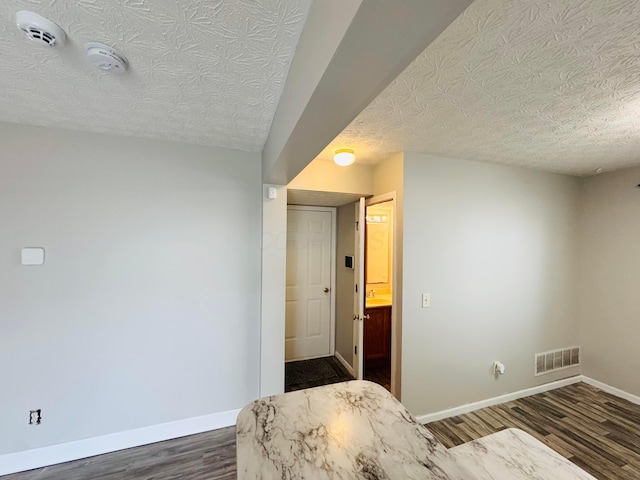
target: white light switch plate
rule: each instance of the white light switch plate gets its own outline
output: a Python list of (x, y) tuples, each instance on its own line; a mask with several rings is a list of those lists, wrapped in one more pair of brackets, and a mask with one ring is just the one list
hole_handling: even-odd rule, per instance
[(422, 308), (429, 308), (430, 306), (430, 293), (423, 293), (422, 296)]
[(44, 264), (45, 252), (44, 248), (34, 247), (29, 247), (21, 249), (21, 261), (22, 265), (40, 265)]

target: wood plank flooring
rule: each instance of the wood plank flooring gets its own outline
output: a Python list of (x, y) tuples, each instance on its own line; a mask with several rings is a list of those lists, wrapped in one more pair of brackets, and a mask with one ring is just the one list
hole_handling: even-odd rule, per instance
[(98, 456), (11, 475), (0, 477), (4, 480), (178, 480), (236, 480), (236, 461), (235, 426), (213, 431)]
[(614, 396), (582, 382), (559, 389), (428, 424), (429, 430), (446, 446), (450, 448), (510, 427), (521, 428), (600, 480), (640, 480), (640, 406)]
[(366, 367), (364, 374), (364, 379), (378, 384), (384, 387), (386, 390), (391, 391), (391, 369), (390, 365), (380, 365), (382, 366)]
[[(521, 428), (534, 436), (593, 475), (600, 480), (615, 480), (640, 479), (640, 407), (582, 383), (429, 424), (428, 428), (449, 448), (509, 427)], [(12, 475), (4, 476), (2, 480), (229, 480), (236, 478), (235, 457), (235, 429), (231, 427), (219, 430), (131, 449)]]

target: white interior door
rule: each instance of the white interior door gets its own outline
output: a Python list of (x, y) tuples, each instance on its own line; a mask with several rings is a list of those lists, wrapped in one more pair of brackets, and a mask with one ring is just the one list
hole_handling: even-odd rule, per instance
[(356, 226), (354, 252), (355, 261), (354, 264), (355, 273), (354, 278), (355, 282), (354, 289), (354, 308), (353, 323), (354, 353), (353, 360), (354, 372), (356, 379), (362, 380), (364, 374), (363, 357), (364, 340), (363, 342), (364, 327), (363, 323), (364, 317), (364, 307), (365, 271), (365, 233), (366, 225), (365, 218), (366, 212), (365, 199), (361, 198), (359, 202), (355, 206), (356, 211), (355, 214), (357, 221)]
[(286, 305), (285, 334), (285, 361), (300, 360), (333, 355), (334, 343), (334, 328), (332, 318), (332, 253), (334, 212), (330, 209), (317, 207), (289, 207), (287, 225)]

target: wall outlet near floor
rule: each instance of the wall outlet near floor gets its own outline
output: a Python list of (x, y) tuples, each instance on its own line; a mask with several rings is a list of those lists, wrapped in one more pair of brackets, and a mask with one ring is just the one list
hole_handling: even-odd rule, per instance
[(430, 306), (430, 293), (423, 293), (422, 296), (422, 308), (429, 308)]
[(42, 417), (41, 416), (41, 409), (36, 409), (38, 410), (32, 410), (30, 411), (29, 420), (29, 425), (37, 425), (41, 424)]

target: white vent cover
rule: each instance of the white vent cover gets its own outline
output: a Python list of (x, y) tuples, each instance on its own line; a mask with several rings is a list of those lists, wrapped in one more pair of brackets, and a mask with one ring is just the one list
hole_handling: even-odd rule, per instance
[(94, 42), (90, 42), (85, 45), (86, 56), (88, 61), (97, 68), (104, 71), (108, 71), (112, 73), (121, 74), (125, 72), (128, 66), (128, 62), (125, 56), (116, 50), (103, 44)]
[(580, 364), (580, 359), (581, 355), (579, 346), (572, 347), (539, 353), (535, 353), (535, 375), (537, 376), (581, 365)]
[(50, 47), (64, 45), (66, 38), (65, 32), (57, 25), (51, 21), (35, 13), (27, 11), (19, 11), (16, 15), (16, 24), (25, 34), (31, 41)]

